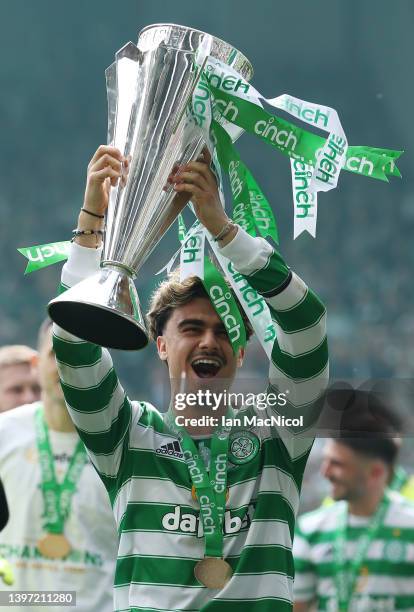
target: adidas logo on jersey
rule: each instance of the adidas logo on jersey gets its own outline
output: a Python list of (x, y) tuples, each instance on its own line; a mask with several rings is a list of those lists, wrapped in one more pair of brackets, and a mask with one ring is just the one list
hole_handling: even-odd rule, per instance
[(166, 455), (171, 456), (178, 458), (183, 458), (183, 453), (181, 452), (181, 448), (179, 443), (178, 441), (174, 441), (174, 442), (169, 443), (162, 445), (161, 445), (157, 448), (155, 452), (158, 454)]

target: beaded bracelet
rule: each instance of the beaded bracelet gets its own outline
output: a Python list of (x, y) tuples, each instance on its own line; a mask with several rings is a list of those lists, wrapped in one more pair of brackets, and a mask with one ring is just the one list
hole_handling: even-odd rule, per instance
[(90, 229), (84, 230), (74, 229), (72, 232), (73, 236), (71, 240), (71, 242), (75, 242), (74, 241), (77, 236), (83, 236), (81, 235), (87, 236), (92, 235), (96, 235), (97, 245), (98, 243), (98, 236), (99, 234), (102, 238), (104, 235), (105, 231), (103, 230), (98, 230)]
[(213, 239), (216, 243), (226, 237), (231, 230), (232, 230), (235, 225), (232, 221), (227, 221), (229, 222), (226, 222), (221, 231), (215, 237), (214, 235)]

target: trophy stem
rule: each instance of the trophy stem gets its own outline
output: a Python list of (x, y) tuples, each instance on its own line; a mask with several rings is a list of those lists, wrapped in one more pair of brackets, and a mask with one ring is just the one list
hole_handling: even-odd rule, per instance
[(105, 260), (101, 262), (101, 267), (111, 269), (119, 272), (119, 270), (127, 275), (129, 278), (134, 279), (136, 278), (136, 274), (135, 270), (124, 263), (110, 260)]

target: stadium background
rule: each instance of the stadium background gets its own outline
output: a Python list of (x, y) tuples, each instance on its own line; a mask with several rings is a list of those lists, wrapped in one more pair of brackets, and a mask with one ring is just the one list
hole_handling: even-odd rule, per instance
[[(205, 30), (235, 45), (246, 54), (255, 67), (254, 86), (268, 98), (284, 93), (337, 108), (350, 144), (406, 149), (399, 165), (404, 180), (393, 179), (389, 185), (343, 172), (336, 190), (319, 196), (317, 239), (304, 235), (294, 242), (289, 160), (245, 134), (237, 146), (273, 206), (279, 225), (281, 250), (287, 261), (323, 299), (328, 309), (332, 378), (351, 381), (398, 380), (397, 403), (407, 414), (412, 410), (412, 374), (414, 366), (414, 286), (412, 282), (414, 211), (412, 155), (413, 132), (412, 103), (414, 92), (412, 75), (414, 4), (409, 0), (390, 3), (383, 0), (318, 0), (293, 3), (270, 1), (211, 0), (207, 3), (187, 2), (144, 2), (137, 0), (108, 1), (16, 0), (12, 3), (3, 1), (0, 28), (2, 59), (0, 64), (1, 100), (0, 274), (1, 278), (0, 343), (36, 343), (36, 331), (45, 313), (45, 304), (55, 294), (60, 265), (23, 277), (25, 263), (16, 248), (68, 239), (74, 226), (83, 195), (86, 166), (95, 149), (106, 137), (106, 100), (104, 70), (113, 60), (114, 52), (130, 40), (136, 42), (138, 31), (150, 23), (173, 22)], [(120, 377), (131, 396), (149, 400), (160, 406), (165, 397), (166, 373), (152, 346), (141, 353), (115, 355)], [(178, 246), (175, 227), (164, 238), (138, 278), (138, 288), (144, 306), (159, 277), (153, 276)], [(252, 342), (243, 377), (262, 376), (267, 363), (257, 342)], [(304, 507), (310, 507), (322, 493), (322, 479), (311, 470), (306, 477)], [(403, 459), (408, 468), (413, 464), (414, 454), (407, 439)], [(315, 451), (312, 464), (316, 470), (320, 457)]]

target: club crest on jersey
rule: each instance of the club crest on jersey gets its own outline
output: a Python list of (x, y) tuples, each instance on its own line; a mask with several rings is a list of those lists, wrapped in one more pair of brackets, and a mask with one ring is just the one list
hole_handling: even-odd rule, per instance
[(407, 549), (406, 542), (399, 540), (391, 540), (384, 543), (383, 555), (385, 559), (393, 563), (397, 563), (407, 559)]
[(258, 437), (252, 432), (245, 430), (247, 431), (237, 431), (232, 433), (229, 438), (229, 460), (233, 463), (238, 465), (246, 463), (254, 459), (257, 455), (260, 449), (260, 442)]

